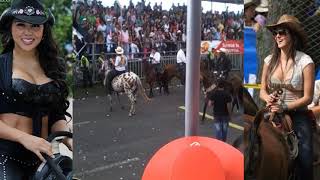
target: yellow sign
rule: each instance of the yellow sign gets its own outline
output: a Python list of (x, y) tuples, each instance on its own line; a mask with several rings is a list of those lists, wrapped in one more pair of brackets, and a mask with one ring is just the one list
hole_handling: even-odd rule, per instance
[(244, 84), (244, 87), (247, 88), (260, 89), (261, 88), (261, 84)]

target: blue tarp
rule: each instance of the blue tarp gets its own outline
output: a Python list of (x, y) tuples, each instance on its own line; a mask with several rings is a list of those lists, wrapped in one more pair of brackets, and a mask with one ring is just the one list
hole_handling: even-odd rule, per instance
[(244, 32), (244, 78), (246, 83), (248, 83), (249, 78), (249, 74), (257, 74), (257, 67), (258, 61), (257, 61), (256, 42), (256, 32), (250, 27), (245, 27)]

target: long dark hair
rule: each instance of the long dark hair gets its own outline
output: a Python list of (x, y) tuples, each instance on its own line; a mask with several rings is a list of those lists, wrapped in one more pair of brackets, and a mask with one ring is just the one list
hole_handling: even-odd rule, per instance
[[(48, 22), (44, 24), (43, 38), (39, 45), (36, 47), (38, 55), (40, 65), (44, 72), (46, 76), (53, 80), (59, 86), (61, 95), (61, 103), (58, 105), (62, 107), (63, 111), (67, 116), (71, 117), (70, 113), (65, 113), (68, 107), (69, 107), (69, 103), (67, 99), (69, 93), (67, 85), (65, 80), (66, 78), (66, 71), (64, 61), (60, 60), (58, 54), (59, 54), (59, 50), (57, 45), (53, 38), (51, 26)], [(2, 34), (2, 42), (4, 49), (2, 54), (12, 52), (14, 48), (14, 41), (11, 32), (12, 20), (7, 25), (8, 32)]]
[[(294, 34), (296, 34), (290, 28), (286, 27), (283, 27), (288, 30), (288, 35), (290, 35), (290, 41), (288, 54), (287, 61), (291, 58), (293, 59), (293, 63), (295, 63), (295, 59), (296, 51), (298, 50), (302, 50), (302, 42), (300, 37)], [(281, 51), (276, 42), (275, 40), (274, 43), (272, 55), (271, 60), (268, 67), (267, 73), (269, 77), (270, 77), (272, 73), (278, 65)]]

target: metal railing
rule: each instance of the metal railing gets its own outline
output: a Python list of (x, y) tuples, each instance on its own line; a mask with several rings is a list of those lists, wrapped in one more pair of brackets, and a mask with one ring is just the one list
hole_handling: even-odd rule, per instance
[[(129, 54), (128, 61), (127, 70), (130, 71), (134, 72), (136, 74), (142, 79), (145, 77), (143, 70), (142, 60), (145, 58), (149, 58), (150, 53), (137, 53), (133, 54)], [(93, 82), (97, 82), (101, 81), (101, 77), (99, 75), (99, 64), (97, 61), (98, 57), (102, 54), (99, 54), (95, 53), (95, 48), (94, 44), (86, 44), (85, 46), (91, 45), (92, 46), (91, 53), (89, 53), (87, 58), (89, 59), (90, 63), (90, 71), (92, 79)], [(232, 68), (233, 71), (237, 71), (242, 72), (243, 66), (243, 54), (227, 54), (227, 57), (231, 60)], [(171, 51), (169, 52), (161, 52), (161, 58), (160, 60), (162, 70), (166, 64), (176, 64), (176, 56), (177, 52), (176, 51), (172, 52)], [(81, 84), (82, 77), (82, 73), (80, 67), (80, 60), (79, 60), (74, 63), (73, 71), (76, 86)], [(205, 54), (201, 55), (201, 60), (204, 61), (208, 61), (207, 56), (208, 55)], [(117, 55), (114, 53), (106, 53), (104, 54), (108, 57), (114, 57)], [(79, 53), (76, 53), (79, 59), (80, 59), (81, 52), (77, 52)], [(86, 49), (83, 46), (82, 50)]]

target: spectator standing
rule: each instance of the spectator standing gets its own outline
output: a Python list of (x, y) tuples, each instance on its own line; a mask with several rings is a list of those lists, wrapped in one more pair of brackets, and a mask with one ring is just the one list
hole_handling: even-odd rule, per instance
[(90, 63), (86, 56), (88, 54), (84, 54), (84, 56), (83, 54), (80, 60), (80, 66), (83, 76), (83, 87), (86, 88), (89, 84), (91, 88), (93, 84), (89, 69), (90, 65)]
[(209, 104), (213, 106), (214, 126), (216, 137), (219, 140), (226, 142), (228, 130), (228, 124), (230, 120), (231, 114), (231, 99), (232, 101), (230, 94), (225, 91), (223, 85), (220, 80), (220, 82), (218, 82), (217, 89), (211, 93), (208, 94), (209, 102)]

